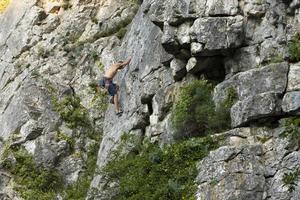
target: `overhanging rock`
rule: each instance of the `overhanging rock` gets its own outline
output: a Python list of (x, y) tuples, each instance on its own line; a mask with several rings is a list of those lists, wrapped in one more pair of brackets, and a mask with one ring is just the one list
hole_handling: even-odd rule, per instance
[(232, 122), (231, 123), (232, 127), (238, 127), (246, 124), (254, 120), (258, 120), (262, 118), (273, 117), (277, 116), (282, 113), (281, 112), (281, 103), (280, 94), (276, 93), (262, 93), (257, 95), (251, 96), (247, 98), (242, 101), (238, 101), (231, 109), (231, 118)]
[(241, 101), (255, 95), (262, 93), (271, 92), (283, 94), (285, 90), (287, 83), (287, 75), (289, 67), (287, 63), (283, 62), (283, 63), (272, 64), (259, 68), (257, 68), (236, 74), (227, 80), (219, 84), (215, 87), (214, 96), (214, 100), (216, 104), (222, 103), (228, 94), (228, 88), (234, 88), (237, 94), (237, 99)]
[(198, 18), (194, 23), (191, 28), (190, 32), (192, 41), (200, 43), (204, 45), (203, 50), (198, 55), (205, 56), (209, 56), (219, 54), (223, 50), (227, 49), (240, 47), (242, 43), (243, 39), (243, 16), (236, 16), (234, 17), (216, 17)]

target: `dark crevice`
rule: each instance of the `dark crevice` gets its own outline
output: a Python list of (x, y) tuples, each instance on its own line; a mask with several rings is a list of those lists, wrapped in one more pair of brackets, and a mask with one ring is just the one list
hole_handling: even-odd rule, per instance
[(284, 95), (287, 91), (288, 83), (288, 77), (290, 70), (290, 65), (288, 65), (288, 69), (286, 75), (286, 81), (285, 88), (283, 92), (283, 97)]
[(154, 96), (154, 94), (150, 95), (146, 96), (148, 97), (141, 98), (141, 103), (147, 106), (148, 111), (146, 112), (148, 113), (143, 113), (142, 116), (140, 123), (136, 123), (138, 124), (136, 126), (132, 128), (132, 130), (139, 129), (141, 129), (143, 134), (144, 135), (145, 135), (146, 129), (146, 127), (150, 125), (150, 115), (152, 115), (153, 111), (152, 100)]
[[(159, 21), (153, 21), (155, 20), (151, 21), (155, 26), (159, 27), (162, 32), (163, 30), (163, 26), (164, 28), (163, 22)], [(147, 12), (148, 12), (148, 11), (147, 10)]]
[(250, 120), (247, 122), (243, 123), (236, 127), (233, 128), (254, 127), (258, 128), (260, 127), (277, 128), (279, 125), (279, 120), (285, 115), (281, 114), (277, 115), (279, 116), (262, 116), (261, 118), (257, 119)]
[(153, 111), (152, 102), (153, 101), (147, 103), (147, 104), (149, 116), (152, 115)]
[[(195, 74), (198, 79), (202, 78), (203, 77), (211, 82), (215, 84), (217, 84), (225, 80), (226, 72), (224, 62), (224, 57), (220, 56), (214, 56), (213, 59), (214, 59), (213, 63), (209, 63), (209, 65), (204, 69), (196, 73)], [(199, 62), (201, 62), (201, 58), (200, 60), (198, 57), (197, 60), (199, 59)], [(203, 58), (209, 58), (207, 57), (200, 57)]]
[(209, 17), (235, 17), (236, 15), (222, 14), (216, 14), (212, 15), (207, 16)]
[(151, 95), (145, 95), (141, 97), (141, 103), (144, 104), (152, 103), (152, 100), (154, 96), (154, 94), (149, 94)]

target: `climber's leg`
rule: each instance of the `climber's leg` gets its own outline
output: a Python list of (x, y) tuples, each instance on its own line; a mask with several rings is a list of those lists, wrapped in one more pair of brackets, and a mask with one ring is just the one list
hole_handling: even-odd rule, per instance
[(119, 97), (119, 86), (115, 84), (111, 84), (108, 89), (109, 94), (112, 96), (113, 103), (115, 106), (115, 110), (117, 114), (121, 114), (122, 112), (120, 108)]
[(116, 113), (119, 113), (120, 111), (119, 98), (118, 92), (116, 95), (114, 95), (113, 99), (114, 97), (114, 102)]

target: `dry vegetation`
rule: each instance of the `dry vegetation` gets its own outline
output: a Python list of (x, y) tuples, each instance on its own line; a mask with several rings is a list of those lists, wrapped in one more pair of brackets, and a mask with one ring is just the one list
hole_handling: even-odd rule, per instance
[(5, 8), (6, 9), (10, 2), (10, 0), (0, 0), (0, 13), (4, 12)]

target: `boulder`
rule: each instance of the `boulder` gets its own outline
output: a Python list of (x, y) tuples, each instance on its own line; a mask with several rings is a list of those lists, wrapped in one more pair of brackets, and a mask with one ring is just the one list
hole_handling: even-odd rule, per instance
[(291, 91), (293, 92), (288, 92), (284, 95), (282, 103), (282, 107), (283, 111), (287, 113), (300, 111), (300, 91)]
[(161, 36), (161, 42), (163, 46), (168, 52), (172, 52), (172, 54), (175, 54), (179, 52), (179, 45), (175, 38), (176, 34), (176, 27), (170, 26), (169, 24), (165, 22), (164, 25), (162, 38)]
[(236, 104), (232, 106), (231, 111), (231, 118), (232, 122), (231, 123), (232, 127), (236, 127), (248, 124), (249, 122), (257, 120), (264, 118), (273, 117), (275, 117), (281, 114), (281, 101), (280, 94), (276, 93), (269, 92), (265, 93), (261, 93), (256, 95), (250, 96), (241, 101), (238, 101)]
[(199, 18), (195, 20), (192, 26), (190, 31), (191, 37), (193, 42), (203, 43), (204, 47), (200, 55), (213, 55), (218, 54), (223, 51), (227, 49), (234, 48), (241, 46), (243, 39), (243, 16), (236, 16), (234, 17), (215, 17)]
[(44, 128), (39, 126), (37, 121), (31, 119), (22, 126), (20, 130), (20, 133), (24, 141), (29, 140), (35, 139), (36, 138), (42, 134), (43, 129)]
[(152, 21), (160, 23), (162, 21), (166, 21), (172, 25), (178, 25), (182, 23), (183, 21), (189, 17), (189, 3), (191, 3), (187, 0), (170, 0), (166, 1), (155, 1), (157, 2), (151, 4), (151, 8), (149, 12)]
[(84, 164), (84, 163), (80, 155), (73, 154), (63, 159), (63, 160), (58, 167), (58, 168), (63, 175), (65, 183), (69, 185), (76, 182), (78, 180), (80, 173), (81, 172), (83, 171), (82, 167)]
[[(289, 64), (285, 63), (272, 64), (261, 68), (254, 69), (238, 74), (238, 90), (237, 88), (239, 99), (241, 100), (260, 93), (269, 92), (284, 93), (287, 83), (287, 73), (289, 69)], [(255, 79), (255, 84), (252, 83)]]
[(65, 156), (69, 154), (70, 152), (70, 148), (68, 142), (64, 140), (60, 140), (58, 141), (56, 133), (53, 132), (43, 136), (39, 137), (35, 144), (36, 145), (34, 155), (35, 160), (37, 164), (42, 165), (49, 168), (53, 168), (57, 166), (58, 163), (60, 158)]
[(208, 16), (232, 16), (237, 15), (239, 8), (238, 10), (239, 3), (238, 5), (238, 0), (211, 0), (206, 2), (206, 10), (205, 14)]
[(172, 71), (172, 76), (173, 74), (174, 80), (176, 80), (177, 81), (182, 79), (186, 74), (186, 66), (185, 68), (186, 64), (185, 61), (178, 59), (177, 60), (176, 58), (172, 60), (170, 64), (170, 67)]
[(261, 158), (258, 156), (261, 155), (262, 149), (260, 145), (246, 145), (239, 147), (233, 147), (225, 146), (213, 151), (199, 163), (198, 167), (199, 173), (196, 180), (198, 187), (196, 195), (198, 200), (209, 199), (217, 200), (238, 199), (249, 199), (253, 200), (262, 199), (265, 186), (264, 167)]
[(206, 12), (206, 5), (207, 1), (201, 1), (195, 0), (191, 0), (190, 2), (189, 9), (189, 13), (191, 17), (195, 18), (202, 17), (206, 15), (205, 10)]
[(191, 26), (189, 22), (185, 23), (184, 23), (179, 26), (177, 30), (177, 34), (176, 34), (178, 42), (181, 46), (189, 46), (190, 42), (190, 36), (189, 34), (190, 30), (190, 26)]
[(172, 104), (172, 97), (174, 94), (174, 87), (169, 87), (165, 89), (159, 89), (152, 99), (152, 106), (150, 118), (150, 125), (153, 125), (158, 123), (158, 122), (163, 120), (166, 116)]
[(191, 52), (192, 55), (197, 55), (198, 54), (203, 50), (204, 46), (203, 44), (195, 42), (192, 42), (191, 45), (191, 50), (190, 48)]
[(171, 118), (171, 114), (168, 114), (163, 120), (150, 125), (150, 126), (147, 127), (145, 131), (145, 136), (150, 139), (150, 141), (154, 143), (157, 142), (161, 147), (165, 145), (167, 145), (173, 142), (174, 142), (174, 137), (175, 131), (173, 127), (172, 126)]
[(265, 0), (258, 1), (252, 0), (245, 0), (244, 4), (244, 8), (243, 10), (245, 15), (247, 16), (251, 16), (260, 17), (264, 15), (266, 11), (267, 7), (267, 1)]
[[(241, 72), (222, 82), (215, 87), (214, 94), (214, 100), (218, 105), (226, 99), (228, 89), (233, 87), (237, 94), (237, 99), (241, 101), (252, 96), (262, 93), (271, 92), (282, 94), (284, 93), (287, 83), (287, 75), (289, 68), (289, 64), (284, 62), (282, 63), (272, 64), (259, 68), (252, 69), (245, 72)], [(255, 85), (253, 81), (254, 81), (255, 79)]]
[(300, 63), (295, 63), (297, 64), (292, 64), (290, 65), (290, 69), (288, 75), (288, 80), (287, 91), (289, 91), (300, 90)]

